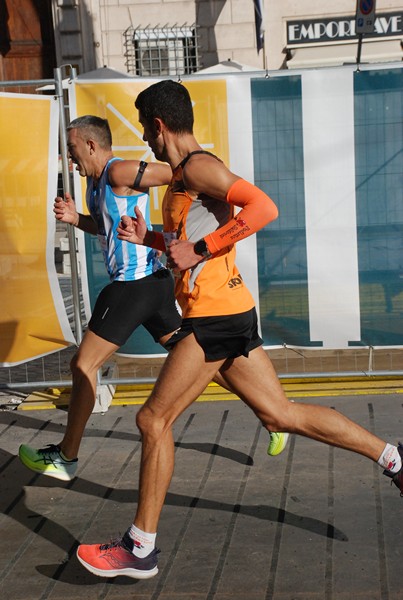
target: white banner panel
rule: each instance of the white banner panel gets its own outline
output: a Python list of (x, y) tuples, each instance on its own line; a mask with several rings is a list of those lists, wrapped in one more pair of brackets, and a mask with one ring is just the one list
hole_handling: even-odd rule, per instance
[(361, 340), (356, 219), (353, 85), (353, 70), (315, 70), (302, 73), (302, 100), (306, 227), (309, 292), (309, 312), (311, 340), (322, 342), (326, 348), (347, 347), (349, 341)]

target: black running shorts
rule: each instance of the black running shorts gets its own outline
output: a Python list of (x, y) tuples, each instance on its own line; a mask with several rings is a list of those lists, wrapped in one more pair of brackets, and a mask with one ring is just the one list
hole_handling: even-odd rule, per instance
[(228, 358), (235, 358), (242, 355), (247, 357), (250, 351), (263, 344), (263, 340), (259, 337), (257, 326), (257, 316), (255, 308), (243, 313), (226, 316), (187, 318), (183, 319), (181, 328), (170, 339), (165, 346), (169, 350), (178, 342), (193, 332), (197, 341), (204, 351), (207, 360), (218, 360)]
[(146, 277), (131, 282), (115, 281), (105, 287), (98, 296), (88, 327), (94, 333), (100, 337), (120, 347), (125, 343), (138, 326), (143, 325), (157, 343), (161, 337), (178, 329), (181, 324), (181, 318), (175, 303), (173, 278), (168, 269), (162, 269)]

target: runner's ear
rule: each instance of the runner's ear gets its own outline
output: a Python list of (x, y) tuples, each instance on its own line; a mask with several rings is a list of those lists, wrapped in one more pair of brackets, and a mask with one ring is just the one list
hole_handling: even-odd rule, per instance
[(154, 124), (155, 134), (158, 135), (161, 133), (166, 126), (165, 125), (161, 119), (157, 117), (155, 117), (154, 120)]
[(96, 148), (96, 144), (94, 140), (90, 139), (88, 140), (87, 141), (87, 145), (89, 149), (91, 155), (92, 154), (95, 152)]

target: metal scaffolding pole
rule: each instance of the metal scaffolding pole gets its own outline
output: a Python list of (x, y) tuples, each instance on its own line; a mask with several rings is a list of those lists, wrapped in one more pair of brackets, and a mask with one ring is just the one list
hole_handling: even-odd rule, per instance
[[(62, 172), (64, 193), (71, 193), (69, 166), (67, 151), (67, 142), (66, 127), (65, 110), (62, 77), (62, 67), (54, 68), (55, 82), (55, 90), (56, 96), (59, 102), (60, 111), (59, 124), (59, 139), (62, 164)], [(81, 343), (83, 334), (80, 310), (79, 280), (77, 254), (77, 247), (74, 226), (69, 224), (67, 230), (69, 245), (69, 251), (71, 263), (71, 272), (75, 334), (77, 345)], [(71, 68), (73, 79), (75, 76), (75, 69)]]

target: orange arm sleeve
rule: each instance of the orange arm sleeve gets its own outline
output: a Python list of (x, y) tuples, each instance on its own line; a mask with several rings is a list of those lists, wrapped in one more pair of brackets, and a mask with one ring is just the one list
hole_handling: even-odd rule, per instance
[(242, 208), (240, 212), (225, 225), (204, 238), (209, 251), (213, 254), (255, 233), (269, 223), (277, 218), (278, 214), (278, 209), (272, 200), (261, 190), (252, 184), (243, 179), (237, 179), (228, 190), (226, 200), (230, 203)]

